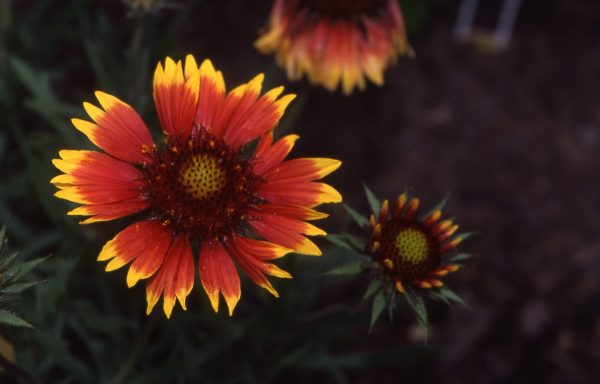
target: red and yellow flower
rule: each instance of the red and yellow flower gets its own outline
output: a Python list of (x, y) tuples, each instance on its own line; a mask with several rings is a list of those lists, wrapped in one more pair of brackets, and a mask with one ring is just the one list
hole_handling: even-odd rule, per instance
[(422, 219), (417, 218), (420, 203), (418, 198), (410, 198), (406, 193), (399, 196), (391, 210), (388, 199), (382, 202), (378, 218), (373, 213), (369, 218), (371, 233), (370, 243), (367, 251), (376, 262), (380, 264), (383, 271), (398, 292), (404, 293), (407, 286), (424, 289), (439, 288), (443, 287), (442, 277), (459, 269), (460, 265), (444, 261), (443, 255), (454, 249), (463, 241), (464, 235), (455, 235), (459, 227), (451, 220), (442, 218), (442, 209), (436, 209)]
[(395, 63), (399, 55), (412, 55), (413, 52), (407, 40), (402, 13), (396, 0), (275, 0), (268, 27), (263, 35), (256, 41), (255, 46), (261, 53), (268, 54), (275, 53), (278, 64), (285, 69), (290, 80), (298, 80), (306, 75), (311, 83), (321, 85), (332, 92), (340, 86), (345, 94), (350, 94), (356, 87), (362, 90), (366, 85), (366, 78), (378, 85), (383, 85), (383, 73), (389, 65)]
[[(130, 264), (126, 283), (132, 288), (139, 280), (148, 279), (146, 287), (149, 314), (162, 295), (164, 312), (169, 317), (177, 299), (183, 308), (194, 283), (195, 263), (191, 244), (199, 244), (198, 268), (201, 282), (214, 310), (218, 310), (220, 293), (224, 298), (231, 315), (241, 295), (240, 282), (236, 264), (257, 284), (278, 296), (266, 276), (289, 278), (289, 274), (270, 262), (290, 252), (320, 256), (320, 249), (305, 236), (325, 235), (324, 231), (307, 222), (327, 216), (312, 208), (323, 203), (341, 202), (341, 195), (332, 186), (316, 181), (340, 167), (340, 161), (323, 158), (302, 158), (285, 160), (299, 136), (289, 135), (274, 141), (272, 132), (295, 95), (282, 95), (283, 87), (274, 88), (261, 96), (262, 74), (226, 93), (223, 75), (206, 59), (199, 68), (193, 57), (188, 55), (184, 64), (167, 58), (164, 64), (158, 63), (154, 76), (154, 101), (165, 138), (163, 144), (156, 146), (144, 122), (132, 107), (115, 97), (102, 92), (95, 92), (100, 106), (85, 102), (84, 107), (91, 120), (72, 119), (73, 125), (103, 151), (61, 150), (53, 163), (62, 173), (50, 181), (59, 188), (56, 196), (82, 205), (67, 214), (89, 216), (82, 224), (116, 219), (143, 211), (148, 213), (147, 217), (130, 225), (105, 244), (98, 257), (98, 261), (107, 261), (106, 270), (111, 271)], [(256, 142), (255, 149), (248, 156), (249, 143)]]

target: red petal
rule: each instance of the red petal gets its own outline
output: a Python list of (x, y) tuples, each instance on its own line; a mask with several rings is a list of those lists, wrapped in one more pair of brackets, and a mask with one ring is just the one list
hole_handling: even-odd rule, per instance
[(194, 121), (198, 99), (199, 89), (199, 80), (200, 74), (198, 71), (186, 79), (184, 75), (182, 65), (179, 60), (176, 64), (171, 58), (167, 58), (165, 64), (164, 71), (160, 62), (157, 66), (154, 76), (154, 99), (161, 125), (166, 135), (173, 135), (182, 139), (186, 139), (190, 134)]
[(138, 114), (132, 107), (111, 95), (99, 91), (95, 94), (104, 110), (89, 103), (84, 103), (84, 109), (96, 124), (80, 119), (71, 119), (73, 125), (90, 139), (97, 146), (113, 156), (131, 163), (143, 163), (151, 160), (148, 151), (154, 144), (150, 133)]
[(236, 121), (233, 116), (228, 125), (225, 137), (225, 140), (234, 148), (242, 146), (248, 143), (270, 131), (276, 126), (289, 104), (295, 97), (295, 95), (286, 95), (278, 100), (275, 100), (283, 90), (283, 87), (278, 87), (268, 92), (257, 100), (251, 107), (245, 115), (241, 115), (238, 111), (236, 111), (238, 118)]
[(288, 182), (297, 181), (311, 181), (320, 179), (337, 169), (342, 163), (338, 160), (323, 158), (300, 158), (287, 161), (272, 169), (268, 172), (264, 174), (264, 177), (270, 181), (276, 181), (280, 180)]
[(210, 60), (205, 60), (200, 67), (200, 89), (198, 103), (195, 118), (197, 125), (204, 127), (215, 134), (213, 127), (215, 118), (221, 108), (225, 98), (225, 85), (223, 77), (220, 71), (215, 70)]
[(319, 212), (313, 209), (302, 206), (296, 205), (292, 205), (276, 204), (268, 203), (266, 204), (258, 205), (257, 209), (260, 211), (270, 213), (287, 217), (299, 220), (316, 220), (328, 217), (328, 214)]
[(50, 181), (60, 189), (55, 196), (75, 202), (89, 205), (69, 212), (74, 215), (103, 215), (102, 221), (121, 217), (145, 209), (148, 205), (143, 194), (146, 183), (141, 172), (130, 164), (115, 159), (107, 155), (94, 151), (81, 151), (63, 150), (59, 152), (61, 159), (54, 159), (53, 164), (65, 173), (57, 176)]
[(293, 147), (295, 142), (300, 137), (296, 135), (289, 135), (282, 138), (273, 145), (271, 145), (272, 141), (272, 133), (269, 133), (262, 136), (257, 147), (257, 149), (252, 160), (254, 174), (262, 175), (274, 167), (282, 162), (289, 153)]
[[(147, 266), (143, 270), (148, 272), (150, 266), (161, 263), (172, 236), (169, 230), (163, 226), (161, 222), (154, 220), (148, 220), (135, 223), (129, 226), (119, 233), (111, 240), (106, 243), (98, 257), (98, 261), (105, 261), (110, 260), (106, 267), (106, 271), (112, 271), (118, 269), (136, 259), (140, 258), (143, 260), (137, 264), (136, 270), (140, 271), (140, 266)], [(128, 284), (130, 279), (128, 274)]]
[(264, 288), (277, 297), (279, 296), (265, 276), (265, 274), (282, 278), (292, 278), (289, 274), (272, 264), (262, 261), (278, 258), (290, 252), (290, 250), (268, 242), (254, 240), (241, 236), (234, 236), (232, 240), (227, 243), (228, 250), (235, 258), (238, 263), (255, 283)]
[(209, 298), (213, 308), (217, 313), (219, 304), (219, 293), (222, 293), (228, 306), (230, 317), (241, 295), (239, 276), (230, 256), (218, 241), (208, 241), (203, 244), (200, 255), (199, 262), (199, 271), (200, 277), (203, 287)]
[(80, 224), (87, 224), (95, 222), (112, 220), (133, 214), (146, 209), (149, 205), (148, 201), (143, 196), (118, 202), (105, 204), (86, 205), (73, 209), (66, 214), (71, 215), (93, 216), (80, 222)]
[(211, 128), (213, 134), (219, 137), (226, 137), (230, 129), (237, 124), (249, 111), (256, 101), (260, 93), (264, 76), (263, 74), (259, 74), (249, 82), (237, 87), (228, 93), (221, 108), (218, 113)]
[(325, 235), (326, 233), (313, 225), (297, 220), (269, 213), (257, 211), (253, 213), (257, 220), (249, 220), (248, 223), (259, 235), (269, 241), (294, 250), (295, 252), (308, 255), (322, 255), (317, 246), (301, 234), (316, 236), (314, 235)]
[(148, 305), (147, 314), (149, 314), (163, 293), (163, 310), (169, 319), (177, 297), (184, 311), (186, 308), (186, 298), (191, 291), (194, 283), (194, 262), (191, 247), (187, 238), (185, 235), (178, 235), (174, 239), (162, 265), (158, 271), (151, 279), (146, 287)]
[(259, 189), (259, 193), (260, 197), (271, 203), (290, 205), (298, 205), (312, 207), (324, 203), (335, 203), (343, 201), (341, 195), (333, 188), (327, 184), (316, 182), (288, 182), (279, 181), (275, 182), (267, 182), (261, 185)]
[(148, 278), (155, 274), (156, 272), (161, 266), (172, 241), (173, 236), (170, 230), (164, 227), (158, 234), (148, 243), (144, 252), (137, 257), (129, 269), (127, 276), (127, 285), (130, 287), (134, 286), (139, 280)]

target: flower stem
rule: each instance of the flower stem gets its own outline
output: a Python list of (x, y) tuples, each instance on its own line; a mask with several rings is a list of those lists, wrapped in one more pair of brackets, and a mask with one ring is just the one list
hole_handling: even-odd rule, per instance
[(157, 320), (157, 316), (152, 316), (146, 324), (144, 329), (137, 339), (131, 353), (129, 357), (116, 373), (116, 374), (110, 382), (112, 384), (119, 384), (123, 383), (129, 373), (136, 363), (145, 347), (150, 335), (155, 327)]

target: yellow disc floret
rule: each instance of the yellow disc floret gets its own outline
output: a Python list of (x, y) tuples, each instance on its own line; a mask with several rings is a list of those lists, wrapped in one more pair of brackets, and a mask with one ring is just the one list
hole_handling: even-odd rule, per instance
[(225, 187), (226, 181), (226, 173), (219, 164), (218, 159), (208, 154), (198, 154), (190, 158), (186, 164), (181, 167), (179, 174), (179, 181), (192, 196), (198, 199), (206, 199), (211, 195), (220, 191)]
[(395, 244), (396, 256), (400, 262), (412, 264), (418, 264), (426, 260), (430, 253), (430, 251), (427, 237), (424, 232), (414, 228), (407, 228), (398, 232), (395, 239)]

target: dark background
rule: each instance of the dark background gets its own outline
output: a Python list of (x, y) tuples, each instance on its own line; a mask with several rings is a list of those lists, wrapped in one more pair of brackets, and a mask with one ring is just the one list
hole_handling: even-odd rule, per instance
[[(457, 44), (451, 36), (459, 2), (436, 0), (403, 1), (411, 42), (417, 54), (415, 59), (402, 58), (385, 76), (386, 83), (346, 97), (301, 83), (289, 84), (270, 56), (262, 56), (251, 46), (268, 17), (271, 1), (180, 1), (178, 6), (150, 15), (133, 15), (120, 1), (1, 1), (0, 11), (0, 222), (7, 225), (12, 247), (21, 250), (24, 258), (53, 254), (35, 273), (46, 282), (28, 293), (16, 307), (37, 331), (2, 329), (1, 334), (15, 346), (18, 364), (46, 383), (323, 382), (594, 383), (600, 358), (600, 219), (600, 2), (592, 0), (524, 0), (511, 43), (506, 51), (492, 52), (477, 46)], [(282, 297), (273, 300), (248, 281), (243, 282), (243, 296), (233, 318), (213, 313), (198, 283), (188, 299), (188, 312), (176, 309), (172, 320), (166, 321), (158, 306), (150, 317), (145, 317), (144, 287), (125, 288), (125, 270), (107, 274), (95, 259), (100, 249), (125, 223), (107, 223), (82, 227), (65, 214), (69, 205), (53, 197), (49, 179), (58, 172), (49, 163), (59, 149), (90, 147), (67, 119), (83, 116), (82, 100), (92, 100), (94, 89), (108, 91), (134, 105), (158, 133), (151, 97), (151, 74), (157, 62), (167, 55), (180, 59), (187, 53), (209, 58), (223, 72), (229, 89), (262, 71), (267, 75), (265, 88), (282, 84), (298, 95), (277, 132), (294, 132), (302, 136), (292, 155), (341, 158), (343, 167), (326, 180), (342, 192), (346, 203), (366, 213), (367, 205), (360, 182), (366, 182), (378, 196), (393, 198), (407, 187), (430, 207), (450, 193), (448, 211), (464, 229), (478, 233), (460, 247), (476, 255), (468, 267), (446, 280), (470, 306), (451, 308), (430, 302), (430, 336), (427, 344), (406, 307), (399, 310), (392, 323), (385, 317), (368, 333), (368, 305), (359, 302), (368, 282), (360, 278), (323, 278), (321, 274), (345, 258), (333, 249), (320, 259), (292, 255), (281, 264), (295, 276), (295, 280), (274, 282)], [(493, 28), (501, 1), (485, 2), (478, 10), (477, 27)], [(352, 230), (340, 207), (325, 207), (333, 216), (321, 225), (329, 231)], [(14, 378), (0, 374), (0, 382), (13, 383)]]

